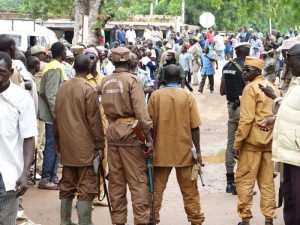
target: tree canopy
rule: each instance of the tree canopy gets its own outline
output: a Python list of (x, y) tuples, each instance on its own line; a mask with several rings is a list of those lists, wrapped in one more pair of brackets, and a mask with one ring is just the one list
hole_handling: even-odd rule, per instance
[[(203, 12), (208, 11), (214, 14), (216, 18), (215, 30), (222, 30), (235, 31), (240, 27), (244, 26), (261, 28), (263, 31), (267, 31), (269, 26), (268, 22), (270, 17), (272, 20), (272, 26), (284, 31), (288, 29), (299, 25), (300, 17), (300, 5), (297, 0), (185, 0), (185, 23), (199, 25), (199, 17)], [(0, 0), (0, 10), (6, 9), (9, 10), (21, 10), (30, 14), (34, 18), (40, 18), (44, 19), (56, 17), (61, 17), (74, 19), (75, 11), (76, 11), (73, 0), (18, 0)], [(105, 0), (101, 2), (99, 12), (99, 20), (95, 27), (102, 27), (107, 21), (112, 19), (122, 21), (126, 19), (129, 14), (141, 14), (146, 15), (150, 13), (150, 4), (155, 0)], [(157, 5), (154, 8), (154, 14), (180, 16), (181, 14), (181, 0), (159, 0)], [(82, 2), (88, 2), (93, 0), (79, 0)]]

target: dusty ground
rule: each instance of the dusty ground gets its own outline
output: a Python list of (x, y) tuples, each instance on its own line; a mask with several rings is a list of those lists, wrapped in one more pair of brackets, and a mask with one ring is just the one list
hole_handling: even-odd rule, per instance
[[(205, 213), (206, 219), (204, 224), (211, 225), (236, 225), (240, 220), (236, 211), (237, 201), (237, 197), (230, 194), (225, 193), (226, 180), (225, 176), (224, 153), (227, 140), (227, 110), (225, 97), (219, 96), (220, 71), (215, 77), (215, 92), (211, 95), (208, 89), (204, 89), (204, 93), (200, 94), (195, 86), (194, 94), (197, 100), (203, 123), (201, 127), (201, 145), (202, 151), (206, 165), (203, 171), (205, 186), (204, 188), (198, 180), (201, 197), (201, 203), (202, 211)], [(26, 213), (34, 222), (46, 225), (60, 225), (59, 214), (59, 210), (60, 202), (58, 198), (58, 191), (39, 190), (36, 186), (29, 189), (23, 198), (23, 203), (26, 209)], [(168, 185), (164, 196), (163, 207), (161, 211), (161, 225), (188, 225), (184, 210), (183, 203), (179, 188), (176, 179), (174, 170), (170, 176)], [(93, 214), (93, 220), (95, 225), (107, 225), (111, 224), (108, 208), (99, 207), (94, 209)], [(261, 214), (259, 206), (259, 193), (254, 196), (253, 213), (254, 217), (251, 222), (252, 225), (264, 225), (264, 218)], [(284, 225), (283, 221), (282, 208), (277, 210), (278, 218), (274, 223), (276, 225)], [(131, 205), (129, 200), (128, 217), (128, 225), (133, 225), (133, 219)], [(76, 219), (77, 215), (74, 207), (73, 214), (73, 218)], [(280, 179), (276, 178), (276, 190)], [(259, 192), (257, 187), (254, 188)]]

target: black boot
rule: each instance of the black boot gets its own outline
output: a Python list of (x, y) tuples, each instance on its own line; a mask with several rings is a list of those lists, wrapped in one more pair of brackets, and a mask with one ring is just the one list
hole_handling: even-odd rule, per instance
[(249, 221), (241, 221), (243, 222), (239, 222), (238, 225), (250, 225)]
[(226, 192), (228, 193), (232, 193), (233, 195), (237, 195), (236, 186), (235, 187), (234, 177), (234, 173), (231, 174), (227, 173), (226, 175), (227, 179), (227, 183)]

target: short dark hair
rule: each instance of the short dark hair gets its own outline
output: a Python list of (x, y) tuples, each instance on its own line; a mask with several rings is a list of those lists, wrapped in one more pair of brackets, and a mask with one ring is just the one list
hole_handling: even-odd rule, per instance
[(174, 64), (171, 64), (167, 66), (164, 69), (164, 76), (165, 80), (170, 82), (171, 81), (178, 81), (180, 76), (180, 67)]
[(28, 70), (34, 69), (40, 62), (40, 60), (35, 56), (29, 56), (27, 59), (27, 64)]
[(12, 37), (12, 36), (5, 34), (1, 34), (0, 37), (0, 51), (6, 52), (13, 44), (15, 47), (15, 41)]
[(88, 55), (80, 54), (76, 56), (74, 60), (74, 68), (76, 72), (77, 75), (77, 73), (81, 73), (88, 72), (89, 71), (90, 63), (90, 59)]
[(0, 61), (3, 60), (4, 60), (6, 64), (8, 69), (10, 70), (12, 67), (12, 60), (11, 58), (7, 53), (0, 51)]
[(52, 57), (55, 59), (59, 57), (65, 49), (65, 47), (62, 43), (58, 42), (55, 42), (51, 47)]

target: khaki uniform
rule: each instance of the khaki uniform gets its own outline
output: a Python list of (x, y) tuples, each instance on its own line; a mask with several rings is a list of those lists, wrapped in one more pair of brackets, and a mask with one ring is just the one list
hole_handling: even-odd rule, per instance
[(152, 127), (152, 122), (147, 112), (142, 83), (137, 77), (129, 73), (125, 69), (117, 68), (111, 76), (103, 78), (102, 85), (102, 104), (105, 114), (110, 122), (107, 130), (108, 152), (109, 178), (109, 191), (112, 208), (112, 224), (121, 224), (127, 222), (127, 205), (126, 192), (128, 184), (131, 195), (133, 207), (134, 221), (135, 224), (144, 224), (149, 223), (150, 218), (149, 201), (149, 190), (147, 183), (146, 160), (139, 146), (139, 141), (132, 129), (132, 124), (135, 119), (139, 120), (144, 133), (148, 133)]
[(94, 88), (81, 78), (76, 77), (62, 84), (57, 92), (54, 112), (53, 127), (53, 132), (56, 140), (60, 148), (61, 162), (63, 166), (62, 178), (60, 182), (60, 199), (67, 199), (74, 198), (76, 192), (78, 194), (78, 200), (83, 201), (91, 201), (98, 192), (97, 175), (93, 170), (92, 164), (95, 154), (95, 150), (104, 149), (104, 136), (103, 129), (99, 107), (98, 95)]
[(164, 190), (165, 190), (169, 175), (173, 167), (175, 167), (177, 179), (180, 187), (184, 202), (184, 206), (188, 220), (197, 225), (202, 224), (205, 219), (200, 207), (200, 198), (196, 180), (192, 181), (191, 176), (193, 162), (191, 148), (193, 147), (191, 129), (199, 127), (201, 122), (195, 99), (191, 93), (178, 87), (165, 87), (154, 92), (149, 100), (148, 107), (149, 114), (153, 121), (154, 131), (154, 147), (155, 149), (153, 157), (154, 175), (156, 221), (160, 222), (160, 216), (159, 212), (161, 208)]
[(200, 45), (197, 43), (195, 43), (195, 44), (191, 46), (188, 52), (192, 55), (194, 59), (193, 60), (193, 81), (196, 86), (196, 84), (198, 85), (199, 83), (198, 74), (201, 64), (199, 61), (200, 55), (202, 54), (202, 50)]
[[(251, 207), (253, 200), (253, 190), (256, 180), (257, 180), (261, 195), (261, 210), (267, 221), (276, 218), (275, 188), (273, 179), (274, 165), (271, 160), (272, 136), (272, 132), (265, 132), (260, 130), (256, 123), (268, 117), (273, 116), (272, 108), (273, 100), (267, 97), (259, 88), (259, 83), (265, 86), (270, 84), (261, 74), (245, 87), (241, 98), (240, 113), (240, 119), (238, 129), (235, 136), (234, 149), (240, 151), (236, 175), (236, 184), (238, 196), (238, 212), (243, 221), (249, 221), (252, 217)], [(277, 95), (279, 95), (279, 91), (274, 85), (273, 87)]]
[[(94, 78), (91, 74), (87, 75), (86, 80), (92, 87), (96, 88), (96, 87), (101, 85), (102, 80), (104, 77), (104, 75), (100, 73), (97, 72), (97, 76), (95, 77)], [(104, 157), (103, 158), (102, 163), (104, 172), (104, 176), (106, 176), (108, 172), (107, 153), (107, 140), (105, 139)], [(101, 115), (104, 132), (104, 135), (106, 135), (106, 131), (108, 127), (108, 122), (106, 117), (104, 113), (104, 110), (100, 102), (99, 106)], [(100, 193), (104, 191), (104, 181), (102, 177), (101, 176), (100, 185)]]

